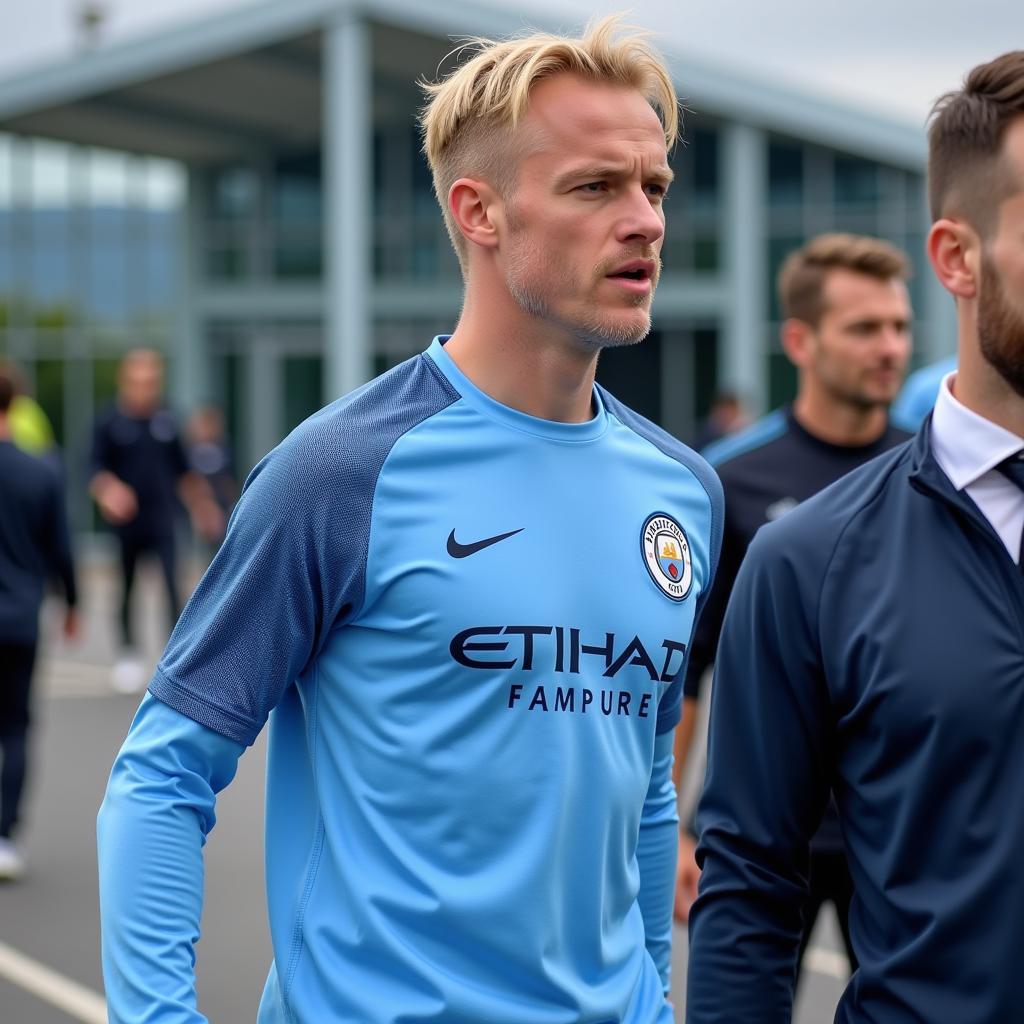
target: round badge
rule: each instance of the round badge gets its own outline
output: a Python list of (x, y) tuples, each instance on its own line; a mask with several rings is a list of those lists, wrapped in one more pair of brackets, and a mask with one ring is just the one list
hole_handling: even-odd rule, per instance
[(654, 513), (645, 520), (641, 533), (641, 548), (647, 570), (656, 585), (670, 600), (681, 601), (689, 594), (693, 577), (690, 545), (681, 526), (674, 518), (663, 513)]

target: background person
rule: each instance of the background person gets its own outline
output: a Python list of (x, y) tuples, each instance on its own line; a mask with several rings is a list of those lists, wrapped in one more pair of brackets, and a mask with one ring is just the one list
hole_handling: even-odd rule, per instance
[(214, 818), (215, 798), (272, 712), (267, 804), (267, 876), (274, 961), (261, 1004), (260, 1020), (541, 1024), (555, 1019), (668, 1024), (672, 886), (678, 827), (670, 767), (686, 649), (716, 563), (721, 511), (718, 481), (699, 457), (594, 384), (601, 349), (638, 343), (649, 333), (678, 109), (671, 77), (643, 37), (621, 34), (608, 18), (577, 39), (543, 35), (487, 45), (431, 90), (424, 120), (427, 157), (465, 280), (464, 306), (454, 334), (307, 420), (251, 474), (221, 548), (179, 621), (113, 771), (99, 822), (104, 972), (115, 1020), (163, 1014), (195, 1020), (193, 948), (202, 906), (202, 844)]
[(1024, 823), (1019, 784), (1024, 770), (1024, 562), (1024, 50), (974, 68), (961, 90), (939, 100), (929, 131), (930, 263), (958, 309), (958, 371), (944, 382), (933, 412), (913, 441), (857, 470), (760, 532), (747, 554), (729, 604), (716, 663), (706, 782), (697, 817), (703, 874), (692, 914), (687, 1019), (692, 1023), (790, 1020), (809, 843), (832, 789), (856, 886), (849, 926), (859, 963), (837, 1007), (836, 1024), (864, 1021), (989, 1023), (1019, 1019), (1024, 990), (1018, 952), (1024, 943), (1024, 873), (1019, 869)]
[(740, 396), (733, 391), (721, 391), (714, 396), (708, 415), (701, 425), (692, 446), (699, 452), (715, 441), (744, 429), (750, 425), (751, 419)]
[(163, 359), (152, 349), (136, 349), (126, 354), (119, 368), (116, 404), (97, 419), (92, 446), (90, 491), (104, 520), (111, 526), (118, 541), (122, 585), (119, 618), (122, 653), (111, 678), (115, 689), (131, 693), (144, 686), (146, 678), (132, 617), (132, 596), (139, 559), (153, 554), (159, 562), (167, 600), (168, 632), (174, 625), (182, 607), (177, 573), (175, 528), (180, 508), (179, 495), (185, 502), (200, 534), (219, 531), (221, 516), (206, 491), (203, 479), (190, 471), (175, 416), (163, 403)]
[[(208, 492), (220, 513), (220, 520), (225, 527), (238, 496), (238, 485), (236, 480), (231, 446), (226, 435), (223, 412), (216, 405), (203, 405), (190, 416), (186, 425), (186, 445), (187, 459), (190, 470), (204, 481)], [(214, 551), (223, 538), (223, 529), (216, 534), (205, 537)]]
[[(726, 511), (721, 563), (710, 599), (697, 627), (687, 671), (683, 717), (678, 732), (675, 769), (677, 786), (690, 749), (702, 677), (714, 660), (727, 602), (746, 551), (759, 527), (779, 518), (835, 480), (911, 437), (891, 424), (887, 409), (899, 390), (911, 351), (911, 309), (906, 283), (911, 268), (905, 254), (880, 238), (828, 233), (813, 239), (787, 257), (780, 269), (776, 287), (785, 320), (781, 332), (782, 348), (798, 371), (798, 390), (794, 402), (769, 414), (747, 430), (709, 447), (703, 453), (719, 474), (725, 495)], [(857, 964), (849, 939), (848, 911), (852, 885), (835, 808), (830, 805), (812, 841), (809, 896), (806, 902), (800, 952), (801, 960), (823, 902), (834, 903), (851, 968)], [(681, 835), (676, 902), (676, 919), (685, 920), (697, 891), (698, 874), (693, 837), (686, 831)]]
[(893, 420), (903, 428), (916, 431), (933, 408), (943, 380), (956, 370), (957, 362), (955, 355), (920, 368), (910, 375), (892, 407)]
[(0, 785), (0, 880), (13, 880), (24, 871), (24, 856), (14, 842), (27, 772), (32, 680), (38, 643), (39, 613), (47, 580), (55, 577), (62, 583), (67, 607), (63, 631), (69, 638), (77, 632), (75, 609), (77, 595), (61, 483), (52, 467), (20, 450), (13, 442), (8, 412), (17, 393), (14, 376), (0, 367), (0, 577)]

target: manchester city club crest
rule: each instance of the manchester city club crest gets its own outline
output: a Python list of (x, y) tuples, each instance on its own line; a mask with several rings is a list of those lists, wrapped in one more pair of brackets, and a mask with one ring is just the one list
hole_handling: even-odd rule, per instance
[(641, 547), (646, 567), (653, 581), (666, 596), (675, 601), (682, 601), (689, 593), (692, 583), (692, 566), (690, 546), (684, 531), (675, 519), (663, 513), (654, 513), (647, 518), (643, 525), (641, 533)]

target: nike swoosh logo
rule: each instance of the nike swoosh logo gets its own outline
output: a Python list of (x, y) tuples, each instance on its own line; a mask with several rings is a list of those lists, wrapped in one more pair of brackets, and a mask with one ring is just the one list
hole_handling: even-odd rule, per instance
[(447, 538), (447, 553), (454, 558), (464, 558), (511, 537), (523, 531), (524, 527), (512, 531), (478, 541), (468, 544), (461, 544), (456, 540), (454, 528)]

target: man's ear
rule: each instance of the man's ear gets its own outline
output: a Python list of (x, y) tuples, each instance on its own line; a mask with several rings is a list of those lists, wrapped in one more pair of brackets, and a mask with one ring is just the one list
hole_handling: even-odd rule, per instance
[(780, 336), (782, 347), (790, 362), (799, 369), (804, 367), (810, 361), (815, 336), (815, 332), (811, 325), (802, 320), (794, 318), (789, 318), (781, 325)]
[(498, 244), (501, 203), (496, 191), (484, 181), (461, 177), (451, 185), (448, 195), (449, 208), (455, 223), (468, 242), (486, 248), (496, 248)]
[(928, 258), (937, 277), (945, 289), (959, 299), (973, 299), (977, 293), (977, 280), (980, 268), (981, 239), (972, 227), (963, 222), (949, 218), (941, 218), (934, 223), (929, 232), (926, 245)]

